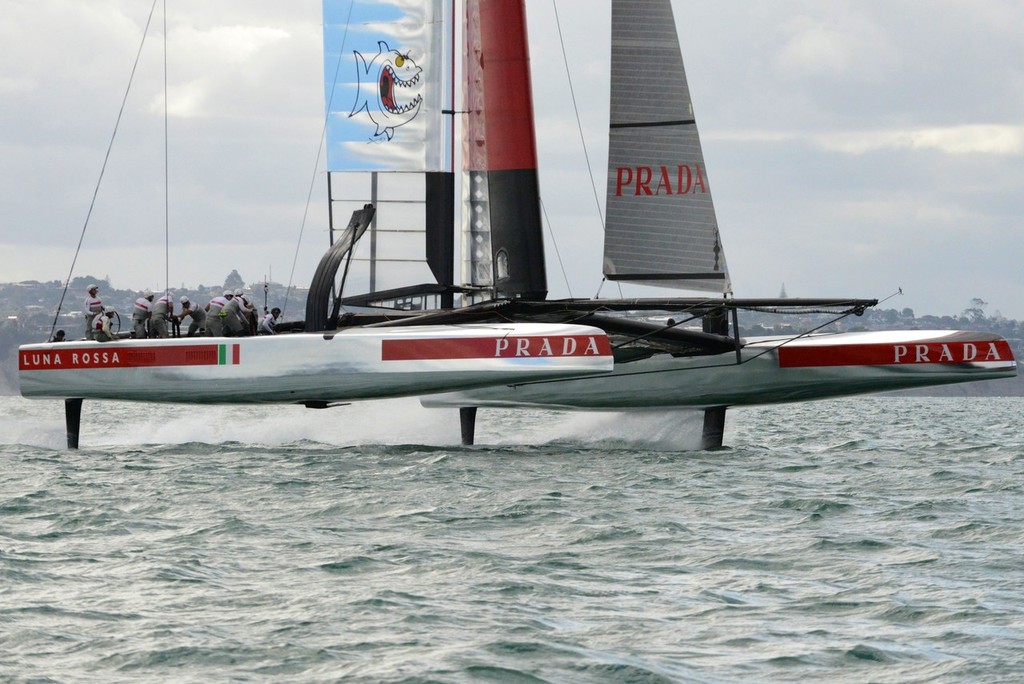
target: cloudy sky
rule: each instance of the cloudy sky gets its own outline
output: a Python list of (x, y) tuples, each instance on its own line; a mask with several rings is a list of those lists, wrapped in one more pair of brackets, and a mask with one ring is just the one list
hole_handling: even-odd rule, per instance
[[(1024, 320), (1024, 40), (1024, 3), (1014, 0), (720, 0), (714, 3), (675, 0), (674, 9), (736, 296), (792, 296), (886, 297), (901, 287), (905, 293), (883, 305), (924, 314), (959, 313), (976, 297), (989, 303), (986, 311)], [(220, 283), (233, 268), (252, 283), (265, 277), (306, 286), (327, 241), (323, 161), (318, 159), (324, 105), (319, 0), (167, 0), (169, 107), (168, 254), (165, 248), (161, 17), (157, 11), (73, 275), (107, 276), (118, 288), (163, 288), (166, 270), (172, 286)], [(0, 0), (0, 171), (0, 281), (67, 278), (152, 0)], [(529, 0), (529, 12), (543, 200), (557, 245), (548, 249), (550, 296), (591, 296), (599, 291), (602, 231), (574, 113), (551, 0)], [(556, 0), (584, 140), (599, 189), (605, 186), (609, 5), (599, 0)], [(619, 291), (606, 284), (600, 294), (617, 297)], [(625, 294), (663, 294), (635, 288)]]

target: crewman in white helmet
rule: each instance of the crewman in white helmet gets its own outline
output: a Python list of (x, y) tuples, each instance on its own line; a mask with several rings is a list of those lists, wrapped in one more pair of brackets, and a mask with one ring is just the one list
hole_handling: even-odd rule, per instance
[(225, 291), (223, 295), (214, 297), (205, 307), (206, 315), (206, 335), (214, 337), (224, 337), (224, 322), (228, 314), (226, 309), (234, 295), (232, 291)]
[(167, 290), (154, 304), (153, 310), (150, 322), (150, 337), (157, 338), (165, 338), (169, 337), (167, 323), (169, 319), (174, 313), (173, 293)]
[(237, 290), (232, 293), (232, 297), (224, 308), (223, 320), (224, 335), (230, 337), (245, 335), (244, 321), (241, 309), (242, 302), (240, 297), (237, 293), (241, 290)]
[(85, 324), (85, 339), (89, 340), (94, 339), (93, 330), (93, 321), (97, 314), (102, 313), (104, 308), (101, 301), (98, 297), (99, 286), (96, 284), (90, 284), (88, 288), (84, 306)]
[(255, 308), (249, 298), (242, 289), (236, 289), (234, 292), (238, 310), (238, 315), (241, 325), (238, 335), (250, 335), (255, 334), (256, 322)]
[(145, 339), (148, 335), (148, 325), (152, 313), (153, 305), (152, 303), (154, 294), (151, 290), (147, 289), (142, 292), (140, 297), (136, 299), (133, 308), (132, 316), (133, 328), (133, 336), (138, 339)]
[(179, 315), (179, 321), (183, 321), (187, 316), (191, 319), (187, 333), (187, 337), (191, 337), (205, 334), (206, 321), (207, 317), (206, 311), (197, 304), (190, 301), (188, 297), (184, 295), (180, 297), (181, 311)]
[(277, 321), (281, 313), (281, 309), (277, 307), (273, 307), (270, 312), (264, 316), (260, 327), (259, 334), (264, 335), (271, 335), (276, 334), (276, 327)]
[(117, 341), (118, 337), (111, 327), (116, 311), (114, 307), (108, 306), (104, 308), (102, 313), (94, 317), (93, 332), (94, 339), (99, 342)]

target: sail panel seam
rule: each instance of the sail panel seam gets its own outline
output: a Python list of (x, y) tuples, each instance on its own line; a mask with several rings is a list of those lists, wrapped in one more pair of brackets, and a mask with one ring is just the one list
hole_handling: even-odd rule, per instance
[(722, 272), (709, 272), (707, 273), (649, 273), (627, 274), (607, 274), (607, 278), (611, 280), (665, 280), (688, 279), (716, 279), (723, 280), (726, 278), (726, 274)]
[(664, 121), (639, 122), (627, 123), (611, 123), (609, 127), (612, 129), (631, 128), (662, 127), (667, 127), (689, 125), (695, 125), (695, 119), (689, 119)]

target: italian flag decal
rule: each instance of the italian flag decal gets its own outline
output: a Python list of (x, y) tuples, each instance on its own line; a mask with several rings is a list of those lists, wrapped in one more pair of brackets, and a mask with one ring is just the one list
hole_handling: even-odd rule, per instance
[(222, 344), (218, 346), (218, 365), (239, 365), (240, 361), (240, 345), (236, 344)]

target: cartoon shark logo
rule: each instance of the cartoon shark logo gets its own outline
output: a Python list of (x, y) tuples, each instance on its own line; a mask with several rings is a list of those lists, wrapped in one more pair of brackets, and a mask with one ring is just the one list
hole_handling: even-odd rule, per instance
[(416, 90), (419, 86), (422, 69), (407, 55), (391, 49), (385, 41), (379, 41), (379, 53), (368, 63), (361, 53), (353, 51), (357, 59), (358, 93), (350, 118), (364, 111), (377, 128), (374, 137), (385, 135), (389, 141), (394, 135), (394, 129), (409, 122), (418, 114), (423, 98)]

